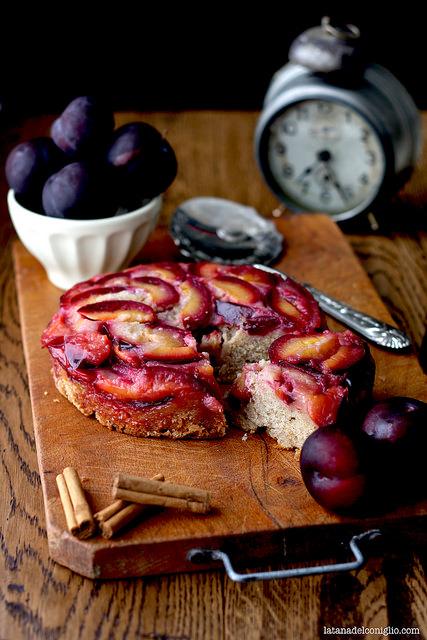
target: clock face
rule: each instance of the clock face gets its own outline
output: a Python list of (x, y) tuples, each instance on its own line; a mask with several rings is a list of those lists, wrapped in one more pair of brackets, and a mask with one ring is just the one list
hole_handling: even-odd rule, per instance
[(373, 201), (383, 181), (385, 170), (385, 158), (383, 149), (376, 131), (358, 112), (343, 104), (324, 100), (310, 100), (293, 104), (270, 124), (270, 135), (268, 143), (268, 162), (273, 177), (285, 195), (297, 208), (310, 211), (323, 211), (338, 216), (348, 211), (362, 210)]

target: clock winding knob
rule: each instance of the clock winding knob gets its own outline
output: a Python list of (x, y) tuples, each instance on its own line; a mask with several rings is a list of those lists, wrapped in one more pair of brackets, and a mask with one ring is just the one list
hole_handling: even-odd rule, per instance
[(321, 25), (308, 29), (298, 36), (291, 45), (289, 53), (289, 61), (298, 64), (318, 73), (328, 73), (344, 71), (350, 69), (354, 72), (357, 69), (363, 70), (363, 52), (360, 43), (360, 30), (355, 26), (350, 24), (339, 26), (332, 25), (329, 17), (323, 17)]

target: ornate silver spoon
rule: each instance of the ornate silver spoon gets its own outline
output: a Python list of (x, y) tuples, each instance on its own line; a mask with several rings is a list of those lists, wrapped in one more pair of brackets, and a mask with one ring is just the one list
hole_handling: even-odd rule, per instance
[[(308, 284), (304, 283), (303, 286), (311, 293), (318, 303), (322, 310), (349, 327), (361, 335), (368, 340), (381, 347), (394, 351), (407, 350), (411, 345), (410, 338), (402, 331), (384, 322), (380, 321), (369, 315), (356, 310), (350, 306), (325, 294), (317, 289)], [(277, 269), (258, 263), (253, 266), (268, 273), (279, 274), (285, 281), (288, 276), (283, 272)]]

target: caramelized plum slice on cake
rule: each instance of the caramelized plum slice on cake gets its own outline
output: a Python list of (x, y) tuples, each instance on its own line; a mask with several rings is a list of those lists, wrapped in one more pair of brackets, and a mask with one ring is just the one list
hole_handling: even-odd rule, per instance
[(154, 360), (171, 362), (178, 361), (182, 362), (200, 359), (201, 355), (197, 350), (196, 340), (187, 332), (165, 324), (157, 324), (145, 325), (135, 322), (126, 322), (112, 321), (106, 323), (107, 329), (114, 342), (114, 351), (119, 358), (132, 366), (138, 366), (146, 360)]
[(258, 289), (248, 282), (232, 276), (226, 275), (221, 275), (209, 280), (208, 284), (215, 297), (220, 300), (245, 305), (255, 304), (261, 300), (261, 295)]
[(155, 402), (174, 395), (179, 391), (193, 390), (195, 382), (193, 376), (169, 367), (159, 366), (152, 367), (142, 366), (138, 369), (131, 368), (124, 365), (116, 365), (109, 369), (98, 369), (95, 386), (99, 390), (112, 395), (120, 400), (131, 400), (145, 402)]
[(153, 305), (154, 309), (158, 311), (162, 311), (170, 308), (177, 303), (179, 299), (179, 295), (176, 289), (169, 283), (159, 278), (152, 276), (147, 276), (139, 277), (133, 277), (132, 284), (137, 288), (141, 288), (149, 297), (149, 303)]
[(286, 335), (282, 336), (273, 342), (269, 349), (270, 360), (274, 363), (280, 364), (285, 363), (295, 364), (302, 363), (307, 364), (312, 366), (336, 353), (339, 347), (339, 343), (337, 334), (330, 331), (326, 331), (322, 333), (313, 333), (296, 335)]
[(225, 275), (235, 277), (243, 280), (253, 285), (258, 286), (265, 290), (266, 287), (270, 287), (273, 283), (273, 279), (271, 275), (261, 270), (249, 265), (221, 265), (216, 263), (200, 262), (192, 266), (194, 273), (201, 277), (211, 280), (212, 278), (221, 277)]
[(212, 298), (210, 293), (206, 287), (199, 281), (194, 278), (188, 278), (180, 284), (180, 288), (182, 296), (182, 305), (179, 313), (182, 324), (186, 328), (193, 329), (207, 325), (212, 313)]
[(367, 352), (365, 343), (349, 330), (338, 334), (328, 330), (319, 333), (312, 333), (297, 335), (284, 335), (273, 342), (269, 349), (270, 360), (274, 363), (281, 364), (302, 364), (321, 371), (325, 373), (346, 371), (362, 360)]
[(141, 277), (155, 277), (171, 283), (181, 282), (185, 277), (185, 272), (179, 263), (167, 262), (160, 262), (152, 264), (143, 264), (126, 269), (120, 272), (97, 276), (91, 280), (100, 285), (122, 280), (130, 283), (134, 278)]
[(301, 332), (308, 332), (325, 326), (325, 319), (317, 303), (309, 292), (290, 278), (284, 280), (279, 277), (276, 286), (272, 288), (270, 293), (269, 302), (272, 308), (279, 313), (286, 322), (289, 328)]
[(143, 264), (133, 268), (127, 272), (127, 273), (133, 277), (144, 276), (150, 276), (157, 277), (170, 283), (174, 283), (182, 281), (186, 277), (186, 273), (180, 264), (171, 262), (161, 262), (153, 264)]
[(64, 307), (69, 307), (75, 305), (82, 306), (83, 303), (88, 304), (94, 303), (106, 299), (112, 299), (126, 290), (126, 286), (122, 285), (117, 285), (105, 287), (96, 286), (87, 288), (73, 293), (69, 295), (67, 291), (61, 299), (61, 301)]
[(348, 330), (337, 334), (338, 336), (339, 346), (335, 353), (330, 356), (321, 363), (322, 370), (336, 372), (344, 371), (352, 367), (357, 363), (362, 361), (368, 354), (367, 345), (357, 336)]
[(155, 319), (155, 314), (152, 308), (145, 304), (131, 300), (109, 300), (85, 305), (79, 308), (78, 311), (82, 316), (90, 320), (103, 321), (115, 320), (125, 322), (132, 321), (142, 323), (153, 322)]
[(85, 302), (89, 303), (98, 301), (102, 298), (107, 296), (112, 299), (118, 298), (122, 299), (126, 297), (146, 302), (156, 310), (160, 311), (171, 307), (179, 301), (179, 294), (173, 285), (169, 282), (156, 276), (150, 276), (141, 274), (135, 275), (130, 272), (120, 272), (113, 274), (108, 274), (102, 277), (94, 278), (86, 283), (77, 284), (60, 298), (63, 305), (81, 303)]
[(54, 337), (49, 341), (44, 342), (51, 354), (59, 360), (62, 366), (68, 370), (76, 370), (80, 368), (99, 366), (107, 360), (111, 353), (111, 342), (107, 336), (96, 332), (88, 332)]

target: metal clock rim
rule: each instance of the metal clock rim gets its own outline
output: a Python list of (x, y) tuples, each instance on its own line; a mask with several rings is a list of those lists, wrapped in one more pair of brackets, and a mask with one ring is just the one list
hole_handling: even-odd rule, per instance
[(368, 205), (364, 202), (351, 210), (339, 213), (325, 213), (336, 222), (343, 222), (356, 217), (372, 207), (376, 207), (380, 203), (387, 193), (393, 173), (392, 169), (395, 160), (393, 148), (380, 119), (376, 123), (370, 114), (358, 104), (359, 100), (352, 99), (351, 93), (346, 88), (338, 87), (338, 93), (347, 94), (346, 99), (342, 96), (335, 95), (336, 87), (309, 85), (291, 87), (288, 93), (295, 93), (298, 97), (284, 100), (280, 100), (280, 94), (276, 95), (270, 104), (266, 105), (257, 123), (255, 135), (255, 157), (269, 187), (278, 198), (286, 203), (292, 211), (299, 213), (312, 212), (302, 208), (294, 201), (283, 193), (277, 181), (272, 174), (267, 159), (267, 150), (269, 127), (273, 120), (278, 117), (293, 105), (310, 100), (322, 100), (341, 104), (350, 108), (359, 114), (375, 131), (380, 141), (384, 155), (385, 165), (384, 173), (373, 198)]

